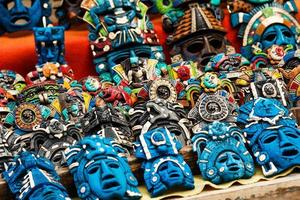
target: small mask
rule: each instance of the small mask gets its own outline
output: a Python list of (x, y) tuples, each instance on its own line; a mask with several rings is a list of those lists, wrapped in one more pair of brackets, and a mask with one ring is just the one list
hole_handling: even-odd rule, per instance
[(218, 184), (244, 178), (251, 178), (254, 174), (254, 163), (252, 157), (248, 151), (245, 145), (246, 140), (244, 138), (241, 130), (237, 126), (215, 121), (207, 127), (202, 132), (196, 133), (192, 139), (193, 145), (193, 149), (198, 155), (198, 164), (203, 178), (212, 182), (215, 184)]
[(47, 18), (51, 15), (51, 6), (47, 0), (25, 0), (27, 1), (15, 0), (10, 1), (8, 0), (1, 0), (0, 3), (0, 33), (5, 32), (14, 32), (22, 30), (30, 30), (34, 27), (38, 26), (42, 24), (42, 18), (45, 17), (47, 22), (48, 22)]
[(65, 60), (64, 55), (65, 55), (64, 36), (64, 27), (58, 26), (53, 27), (33, 28), (35, 40), (36, 50), (38, 57), (38, 61), (37, 65), (41, 65), (47, 62), (59, 63), (60, 64), (65, 64)]
[(33, 154), (25, 151), (16, 156), (11, 164), (7, 168), (5, 172), (3, 172), (3, 177), (7, 183), (10, 189), (14, 195), (16, 199), (20, 200), (31, 199), (39, 199), (50, 200), (54, 199), (61, 200), (71, 200), (68, 196), (66, 189), (59, 182), (60, 179), (54, 168), (53, 164), (47, 159), (36, 156)]
[(84, 200), (91, 199), (137, 199), (141, 198), (141, 195), (137, 188), (138, 183), (131, 170), (127, 160), (123, 155), (122, 149), (116, 146), (113, 140), (94, 135), (92, 136), (83, 138), (82, 140), (73, 146), (69, 147), (65, 152), (66, 159), (71, 173), (73, 176), (77, 191), (79, 197)]
[(188, 116), (189, 119), (194, 121), (194, 125), (193, 130), (194, 133), (200, 132), (202, 128), (206, 127), (208, 123), (210, 123), (214, 121), (218, 121), (231, 123), (235, 123), (238, 110), (238, 106), (233, 96), (224, 90), (219, 90), (214, 93), (202, 93), (198, 99), (194, 107), (189, 111)]
[(300, 164), (300, 148), (299, 144), (300, 138), (300, 133), (295, 120), (291, 118), (288, 110), (278, 101), (274, 99), (268, 99), (260, 98), (256, 100), (248, 102), (240, 107), (240, 113), (238, 117), (238, 122), (246, 127), (243, 130), (247, 135), (246, 139), (249, 144), (258, 164), (262, 166), (263, 174), (268, 177), (278, 174), (292, 167)]
[(179, 141), (177, 141), (175, 135), (169, 132), (169, 130), (165, 128), (157, 128), (140, 135), (137, 143), (136, 144), (136, 157), (144, 160), (142, 167), (144, 170), (144, 179), (148, 190), (151, 194), (152, 197), (158, 196), (162, 194), (168, 190), (172, 188), (181, 186), (186, 189), (194, 189), (194, 182), (193, 178), (192, 173), (189, 167), (185, 162), (182, 157), (178, 152), (182, 147)]

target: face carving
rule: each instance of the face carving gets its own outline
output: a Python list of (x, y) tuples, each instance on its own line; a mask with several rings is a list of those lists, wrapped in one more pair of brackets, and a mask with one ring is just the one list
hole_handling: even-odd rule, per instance
[(34, 27), (39, 25), (43, 16), (47, 16), (48, 12), (51, 7), (48, 3), (48, 1), (40, 0), (0, 0), (0, 13), (1, 11), (0, 20), (0, 33), (1, 29), (5, 29), (2, 31), (13, 32), (23, 30), (28, 30)]
[(260, 98), (256, 100), (248, 102), (241, 107), (240, 114), (237, 121), (244, 125), (252, 123), (244, 128), (244, 130), (247, 134), (247, 140), (250, 145), (258, 163), (261, 167), (265, 176), (273, 176), (296, 165), (299, 165), (300, 161), (300, 147), (299, 143), (300, 139), (300, 132), (294, 119), (289, 116), (289, 111), (278, 101), (274, 99), (266, 99)]
[[(242, 159), (238, 154), (234, 152), (229, 151), (227, 152), (222, 153), (217, 157), (216, 162), (216, 169), (224, 174), (223, 177), (224, 176), (223, 180), (226, 182), (231, 181), (231, 179), (238, 179), (244, 175), (245, 173), (245, 166)], [(229, 179), (225, 174), (226, 174), (231, 177)]]
[(286, 163), (289, 163), (290, 165), (299, 163), (300, 159), (300, 132), (297, 128), (293, 127), (283, 126), (278, 129), (270, 130), (263, 130), (258, 140), (258, 144), (261, 146), (263, 151), (268, 152), (272, 152), (269, 159), (273, 161), (276, 166), (285, 167)]
[(58, 26), (54, 27), (42, 27), (44, 28), (39, 27), (34, 28), (34, 34), (35, 40), (36, 50), (38, 57), (38, 65), (41, 65), (47, 62), (59, 63), (60, 64), (65, 64), (64, 51), (64, 27)]
[(178, 140), (176, 138), (174, 134), (169, 132), (169, 130), (165, 128), (157, 128), (149, 131), (139, 136), (139, 140), (136, 144), (136, 149), (135, 153), (137, 158), (143, 159), (143, 163), (142, 165), (144, 172), (144, 178), (148, 190), (151, 194), (152, 197), (154, 197), (162, 194), (169, 189), (180, 186), (184, 187), (186, 189), (194, 189), (194, 184), (193, 177), (190, 169), (183, 159), (183, 158), (178, 152), (182, 147)]
[(113, 197), (122, 197), (125, 193), (127, 183), (126, 178), (124, 175), (125, 172), (120, 165), (115, 159), (108, 158), (106, 159), (102, 159), (87, 167), (86, 171), (85, 172), (85, 176), (88, 177), (87, 183), (91, 186), (91, 190), (95, 192), (95, 194), (99, 197), (104, 197), (103, 193), (104, 194), (107, 193), (111, 193), (110, 196)]
[[(98, 198), (101, 199), (139, 199), (141, 196), (137, 188), (138, 182), (132, 173), (126, 158), (122, 156), (124, 152), (122, 148), (119, 148), (117, 144), (113, 140), (95, 135), (84, 138), (73, 146), (69, 147), (65, 152), (67, 163), (72, 174), (76, 182), (77, 191), (80, 198), (85, 200)], [(78, 166), (73, 163), (80, 163)]]
[(200, 70), (201, 68), (203, 72), (204, 71), (203, 67), (205, 67), (208, 63), (211, 58), (216, 55), (220, 53), (226, 52), (225, 38), (224, 34), (219, 33), (216, 31), (212, 31), (209, 33), (200, 33), (196, 36), (186, 40), (178, 45), (181, 49), (182, 55), (184, 60), (188, 60), (197, 61), (198, 67)]
[(216, 184), (219, 184), (236, 180), (243, 178), (249, 178), (254, 175), (254, 163), (252, 158), (245, 145), (245, 140), (243, 136), (242, 132), (236, 125), (219, 122), (215, 121), (206, 127), (192, 138), (193, 145), (193, 149), (198, 155), (198, 164), (202, 175), (205, 180), (208, 180)]
[[(296, 19), (294, 14), (298, 12), (296, 5), (293, 1), (255, 1), (250, 0), (249, 7), (252, 7), (251, 12), (246, 9), (237, 9), (231, 10), (231, 22), (234, 27), (239, 27), (239, 34), (238, 36), (242, 38), (243, 44), (242, 42), (241, 54), (251, 61), (253, 63), (257, 63), (256, 67), (260, 67), (259, 60), (265, 60), (264, 65), (275, 67), (280, 67), (279, 63), (283, 58), (284, 55), (299, 48), (299, 28), (300, 26)], [(239, 1), (235, 1), (236, 5), (238, 5)], [(243, 16), (239, 20), (238, 16)]]
[(262, 49), (265, 51), (267, 49), (268, 49), (274, 45), (283, 46), (285, 46), (289, 44), (293, 46), (295, 49), (296, 42), (294, 33), (287, 27), (285, 25), (279, 24), (274, 24), (266, 29), (262, 35), (261, 38)]

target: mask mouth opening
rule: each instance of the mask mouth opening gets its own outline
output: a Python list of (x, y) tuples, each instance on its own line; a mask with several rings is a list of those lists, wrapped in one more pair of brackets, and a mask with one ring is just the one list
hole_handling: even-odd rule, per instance
[(229, 171), (236, 172), (236, 171), (240, 170), (240, 167), (236, 165), (235, 166), (229, 167)]
[(177, 173), (172, 173), (168, 176), (171, 178), (177, 178), (181, 176)]
[(284, 149), (282, 152), (282, 156), (289, 157), (293, 157), (299, 154), (299, 151), (298, 150), (293, 148), (288, 148), (290, 149)]
[(110, 180), (112, 179), (105, 181), (103, 184), (103, 190), (107, 190), (115, 188), (120, 186), (119, 182), (115, 181), (117, 180)]
[(27, 25), (31, 22), (29, 17), (25, 16), (20, 16), (16, 17), (13, 17), (11, 21), (12, 24), (19, 26), (23, 26)]

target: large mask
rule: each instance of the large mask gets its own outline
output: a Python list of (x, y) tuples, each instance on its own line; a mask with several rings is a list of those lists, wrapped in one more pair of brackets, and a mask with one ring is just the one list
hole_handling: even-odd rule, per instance
[(151, 100), (137, 105), (129, 111), (130, 121), (135, 136), (142, 135), (151, 130), (157, 128), (162, 127), (166, 127), (171, 132), (175, 134), (179, 141), (183, 144), (190, 143), (190, 134), (189, 127), (190, 123), (187, 118), (186, 113), (182, 105), (178, 103), (172, 103), (162, 99), (157, 99), (155, 100)]
[(45, 18), (45, 22), (48, 22), (47, 17), (51, 16), (51, 6), (48, 2), (48, 0), (27, 0), (23, 1), (19, 0), (11, 0), (13, 1), (5, 0), (1, 0), (0, 3), (0, 33), (7, 32), (13, 32), (23, 30), (29, 30), (33, 28), (42, 24), (42, 18)]
[(136, 157), (144, 160), (142, 167), (144, 170), (144, 179), (148, 190), (151, 194), (152, 197), (154, 197), (162, 194), (168, 190), (175, 187), (182, 187), (185, 189), (194, 189), (194, 182), (192, 173), (188, 165), (184, 161), (182, 156), (178, 152), (182, 147), (179, 141), (176, 140), (174, 134), (169, 132), (168, 128), (157, 128), (140, 135), (138, 139), (136, 150)]
[(97, 71), (103, 80), (113, 81), (118, 84), (120, 84), (130, 69), (126, 69), (126, 64), (127, 66), (135, 65), (137, 58), (155, 59), (162, 63), (165, 60), (162, 52), (162, 48), (159, 44), (156, 34), (154, 32), (152, 23), (149, 20), (146, 14), (147, 8), (144, 4), (138, 1), (131, 1), (127, 0), (123, 1), (110, 1), (106, 0), (101, 2), (95, 3), (91, 1), (83, 1), (81, 5), (86, 11), (83, 18), (90, 26), (89, 39)]
[(250, 178), (254, 173), (255, 168), (253, 160), (245, 145), (246, 140), (244, 138), (241, 130), (237, 126), (230, 124), (215, 121), (211, 125), (207, 126), (204, 130), (196, 134), (192, 139), (193, 145), (193, 149), (198, 155), (198, 164), (203, 178), (212, 182), (218, 184), (231, 181), (236, 180), (243, 178)]
[[(258, 59), (266, 59), (267, 61), (264, 65), (270, 64), (275, 67), (283, 58), (286, 53), (291, 50), (295, 50), (299, 47), (300, 25), (294, 17), (293, 14), (298, 12), (294, 1), (287, 1), (282, 4), (276, 3), (254, 4), (252, 5), (256, 7), (250, 12), (242, 9), (232, 10), (231, 18), (231, 22), (234, 27), (240, 26), (239, 36), (243, 39), (242, 47), (241, 51), (243, 56), (254, 61)], [(252, 3), (258, 3), (256, 2), (251, 2)]]
[(291, 118), (288, 110), (278, 101), (274, 99), (268, 99), (260, 98), (256, 100), (248, 102), (240, 107), (240, 113), (237, 121), (246, 127), (242, 130), (248, 135), (246, 137), (247, 141), (250, 146), (258, 164), (262, 166), (263, 174), (266, 176), (273, 176), (282, 172), (292, 167), (300, 164), (300, 147), (299, 143), (300, 139), (300, 133), (295, 120)]
[[(184, 13), (173, 26), (174, 26), (174, 30), (172, 34), (168, 39), (172, 48), (170, 54), (174, 57), (180, 57), (184, 60), (189, 60), (196, 61), (200, 70), (207, 64), (211, 57), (219, 53), (226, 52), (226, 47), (225, 30), (221, 23), (221, 22), (216, 13), (218, 9), (214, 8), (214, 9), (205, 4), (200, 4), (196, 2), (192, 2), (188, 3), (185, 2), (177, 5), (175, 6), (180, 8)], [(169, 23), (165, 16), (164, 23)], [(169, 17), (167, 12), (166, 16)]]
[(138, 183), (131, 171), (130, 167), (126, 158), (122, 156), (123, 154), (122, 149), (118, 148), (113, 140), (94, 135), (92, 136), (83, 138), (82, 140), (73, 146), (69, 147), (65, 152), (66, 159), (70, 171), (73, 176), (77, 191), (79, 197), (84, 200), (93, 199), (137, 199), (141, 198), (141, 195), (137, 188)]
[(3, 177), (7, 183), (10, 189), (14, 195), (16, 199), (20, 200), (31, 199), (38, 199), (51, 200), (55, 199), (60, 200), (71, 200), (68, 196), (66, 189), (58, 182), (60, 179), (54, 168), (53, 164), (47, 159), (36, 156), (26, 151), (21, 153), (14, 158), (13, 163), (9, 165), (3, 173)]

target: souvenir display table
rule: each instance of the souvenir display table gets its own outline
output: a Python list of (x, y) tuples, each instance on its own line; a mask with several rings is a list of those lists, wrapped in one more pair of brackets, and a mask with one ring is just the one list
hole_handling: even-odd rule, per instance
[(10, 0), (2, 0), (0, 6), (0, 199), (36, 200), (40, 199), (75, 200), (114, 199), (272, 199), (300, 199), (300, 130), (298, 126), (300, 115), (300, 1), (290, 0), (128, 0)]

